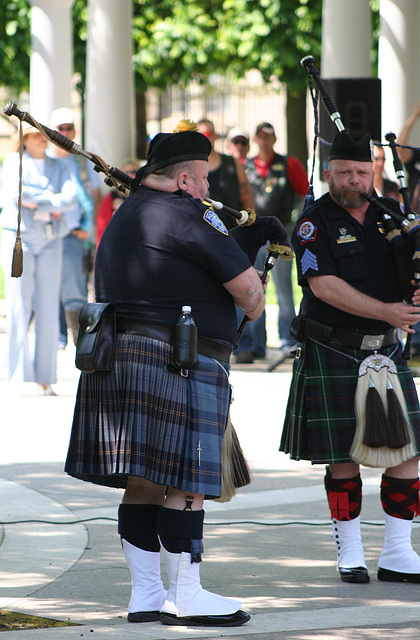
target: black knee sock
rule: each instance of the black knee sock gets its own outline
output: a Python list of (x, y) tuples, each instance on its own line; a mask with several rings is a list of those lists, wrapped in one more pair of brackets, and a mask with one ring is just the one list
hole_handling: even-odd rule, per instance
[(191, 562), (200, 562), (203, 549), (202, 539), (203, 535), (204, 510), (196, 511), (182, 511), (163, 507), (159, 513), (157, 528), (158, 534), (162, 543), (166, 550), (172, 553), (179, 553), (186, 552), (191, 554)]
[(158, 514), (161, 509), (160, 505), (146, 504), (128, 504), (124, 503), (119, 506), (118, 517), (118, 532), (120, 536), (131, 544), (146, 551), (160, 552), (160, 545), (157, 533), (157, 522)]

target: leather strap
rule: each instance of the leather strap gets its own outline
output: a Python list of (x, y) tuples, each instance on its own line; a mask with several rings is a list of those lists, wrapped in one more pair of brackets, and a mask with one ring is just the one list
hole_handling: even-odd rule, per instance
[(310, 338), (326, 343), (331, 343), (362, 350), (374, 350), (390, 346), (398, 342), (398, 337), (397, 328), (385, 334), (363, 334), (337, 327), (332, 327), (314, 320), (308, 317), (305, 324), (305, 335)]
[[(167, 325), (147, 323), (140, 322), (135, 320), (117, 317), (117, 333), (133, 334), (140, 335), (171, 344), (173, 343), (173, 328)], [(232, 352), (232, 347), (228, 345), (198, 334), (197, 348), (197, 352), (202, 355), (228, 363)]]

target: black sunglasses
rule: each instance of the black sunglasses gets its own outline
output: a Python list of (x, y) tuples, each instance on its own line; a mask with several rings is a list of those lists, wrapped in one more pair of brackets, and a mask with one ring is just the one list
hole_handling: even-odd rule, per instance
[(242, 139), (233, 139), (232, 142), (233, 144), (237, 145), (239, 144), (245, 146), (249, 145), (249, 141)]

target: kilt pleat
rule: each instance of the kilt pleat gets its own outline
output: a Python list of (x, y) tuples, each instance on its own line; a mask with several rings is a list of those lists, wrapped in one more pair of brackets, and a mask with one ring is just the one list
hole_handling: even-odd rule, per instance
[[(341, 347), (332, 349), (311, 340), (307, 340), (302, 346), (301, 358), (295, 358), (293, 366), (293, 374), (279, 450), (289, 454), (291, 458), (298, 460), (303, 459), (310, 460), (314, 463), (337, 463), (352, 462), (350, 451), (356, 428), (354, 401), (360, 363), (370, 352)], [(417, 454), (420, 454), (420, 411), (417, 393), (412, 374), (406, 363), (401, 357), (401, 344), (395, 352), (395, 345), (380, 350), (381, 354), (391, 357), (397, 366), (397, 374), (406, 402), (408, 414), (416, 439)]]
[(155, 483), (211, 497), (220, 497), (221, 481), (221, 450), (229, 403), (229, 385), (227, 373), (215, 360), (199, 355), (197, 367), (189, 372), (188, 379), (170, 369), (172, 348), (169, 344), (136, 335), (118, 334), (114, 365), (110, 372), (104, 373), (81, 374), (79, 384), (65, 472), (86, 481), (113, 487), (125, 487), (128, 475), (142, 477)]

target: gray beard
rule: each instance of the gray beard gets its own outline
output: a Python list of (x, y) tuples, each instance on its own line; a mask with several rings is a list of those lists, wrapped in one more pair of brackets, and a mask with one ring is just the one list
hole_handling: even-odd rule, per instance
[[(346, 208), (358, 208), (366, 204), (367, 200), (358, 192), (358, 197), (354, 197), (355, 190), (350, 190), (346, 188), (341, 189), (337, 189), (332, 185), (330, 185), (330, 194), (333, 200), (338, 203), (341, 207)], [(348, 195), (350, 192), (353, 196)]]

